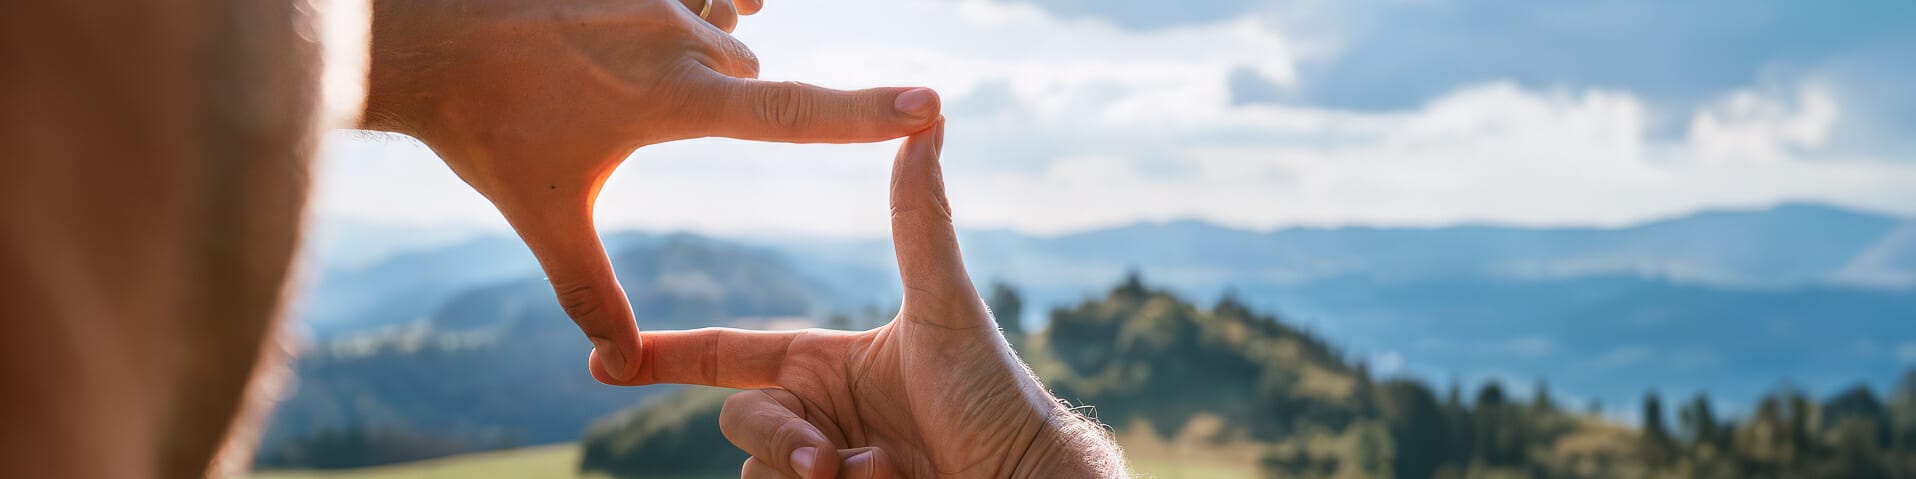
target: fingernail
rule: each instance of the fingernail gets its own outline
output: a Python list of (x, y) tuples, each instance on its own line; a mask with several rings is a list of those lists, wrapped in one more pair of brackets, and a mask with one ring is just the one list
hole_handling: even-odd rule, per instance
[(803, 478), (810, 478), (812, 472), (815, 464), (816, 447), (800, 447), (792, 453), (791, 462), (795, 470)]
[(873, 462), (875, 460), (871, 451), (865, 451), (845, 459), (842, 463), (847, 467), (852, 467), (850, 474), (841, 469), (841, 475), (845, 475), (851, 477), (863, 477), (867, 478), (876, 476), (873, 472), (876, 466)]
[(919, 120), (927, 118), (931, 115), (936, 106), (937, 96), (932, 90), (924, 88), (915, 88), (901, 93), (896, 97), (894, 107), (898, 112)]
[(614, 379), (621, 380), (628, 379), (629, 370), (623, 354), (608, 340), (592, 338), (592, 342), (598, 355), (599, 360), (606, 370)]

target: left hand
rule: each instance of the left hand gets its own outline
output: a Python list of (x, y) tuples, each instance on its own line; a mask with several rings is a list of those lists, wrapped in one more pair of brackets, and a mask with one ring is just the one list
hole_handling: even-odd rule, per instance
[[(885, 88), (842, 92), (797, 83), (757, 81), (758, 62), (748, 48), (728, 34), (740, 13), (755, 13), (762, 5), (753, 0), (613, 0), (375, 0), (372, 68), (364, 127), (413, 135), (437, 152), (460, 177), (490, 200), (527, 242), (547, 274), (566, 311), (593, 343), (596, 359), (614, 382), (631, 376), (642, 353), (637, 326), (592, 223), (593, 206), (602, 183), (623, 160), (641, 146), (682, 139), (713, 136), (765, 141), (847, 143), (888, 140), (926, 129), (938, 115), (937, 95), (924, 88)], [(715, 1), (706, 19), (696, 13), (701, 1)]]

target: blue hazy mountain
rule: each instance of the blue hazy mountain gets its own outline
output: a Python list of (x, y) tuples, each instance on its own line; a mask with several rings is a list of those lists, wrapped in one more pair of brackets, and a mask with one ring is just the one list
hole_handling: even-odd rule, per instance
[[(1520, 382), (1544, 377), (1567, 394), (1603, 397), (1611, 404), (1628, 404), (1649, 387), (1678, 392), (1707, 388), (1722, 398), (1751, 397), (1785, 377), (1817, 391), (1859, 381), (1889, 381), (1903, 364), (1916, 362), (1916, 220), (1826, 206), (1799, 204), (1756, 210), (1712, 211), (1617, 228), (1541, 228), (1482, 225), (1427, 228), (1296, 228), (1254, 232), (1195, 221), (1149, 223), (1057, 236), (1035, 236), (1006, 231), (964, 231), (960, 237), (975, 281), (1009, 281), (1025, 293), (1029, 326), (1042, 328), (1049, 308), (1077, 302), (1103, 291), (1133, 269), (1152, 284), (1207, 303), (1232, 290), (1239, 300), (1311, 328), (1376, 369), (1473, 380), (1493, 375)], [(400, 252), (337, 276), (324, 275), (305, 312), (317, 331), (336, 334), (411, 321), (463, 307), (454, 317), (485, 324), (511, 308), (539, 308), (551, 300), (528, 253), (509, 236), (494, 235), (447, 246)], [(900, 296), (889, 240), (734, 238), (700, 243), (752, 253), (730, 255), (714, 269), (735, 272), (717, 285), (674, 280), (657, 265), (619, 265), (629, 290), (732, 295), (729, 287), (778, 292), (777, 297), (806, 298), (806, 314), (891, 308)], [(613, 249), (670, 241), (672, 237), (632, 233), (608, 236)], [(668, 314), (642, 293), (633, 294), (642, 319)], [(660, 265), (705, 253), (684, 249), (656, 259)], [(500, 277), (522, 282), (502, 292)]]
[[(1916, 220), (1818, 205), (1794, 204), (1759, 210), (1712, 211), (1618, 228), (1535, 228), (1484, 226), (1425, 228), (1297, 228), (1258, 232), (1193, 221), (1151, 223), (1051, 237), (1036, 237), (1004, 231), (967, 231), (961, 239), (975, 281), (1012, 281), (1027, 293), (1028, 303), (1047, 307), (1074, 303), (1131, 270), (1186, 296), (1213, 299), (1228, 290), (1256, 308), (1277, 311), (1346, 347), (1352, 355), (1380, 361), (1379, 368), (1470, 380), (1492, 376), (1521, 381), (1545, 378), (1566, 391), (1628, 405), (1646, 389), (1722, 392), (1717, 397), (1752, 397), (1786, 379), (1821, 392), (1860, 381), (1889, 381), (1904, 364), (1916, 363)], [(758, 239), (761, 244), (778, 246), (833, 282), (896, 296), (895, 268), (885, 241), (846, 242)], [(1041, 327), (1047, 308), (1037, 307), (1024, 320)]]
[(294, 315), (325, 338), (339, 332), (385, 327), (423, 319), (449, 297), (471, 288), (512, 278), (536, 274), (539, 268), (526, 246), (514, 236), (483, 235), (440, 246), (382, 252), (377, 259), (362, 259), (353, 255), (344, 255), (335, 262), (329, 253), (321, 253), (319, 273), (295, 305)]
[[(401, 304), (408, 313), (381, 315), (375, 320), (346, 319), (300, 354), (296, 367), (298, 382), (292, 395), (279, 406), (262, 443), (268, 452), (301, 438), (358, 428), (377, 428), (376, 433), (397, 433), (416, 441), (393, 447), (440, 454), (517, 445), (575, 440), (589, 421), (671, 388), (611, 388), (600, 385), (585, 372), (591, 346), (559, 306), (543, 276), (511, 262), (531, 260), (513, 255), (491, 237), (426, 251), (398, 253), (347, 278), (365, 278), (364, 290), (353, 290), (349, 284), (317, 288), (315, 301), (325, 302), (344, 291), (367, 298), (372, 310)], [(809, 317), (821, 309), (814, 299), (832, 296), (823, 284), (802, 274), (771, 252), (690, 235), (657, 236), (632, 234), (609, 237), (614, 265), (642, 323), (653, 329), (681, 329), (714, 326), (762, 327), (766, 319)]]
[[(1626, 277), (1735, 288), (1768, 288), (1820, 284), (1897, 288), (1916, 287), (1916, 220), (1813, 205), (1787, 205), (1765, 210), (1713, 211), (1621, 228), (1534, 228), (1487, 226), (1424, 228), (1292, 228), (1260, 233), (1195, 221), (1148, 223), (1053, 237), (1037, 237), (1002, 231), (967, 231), (960, 236), (976, 279), (1003, 277), (1029, 287), (1067, 286), (1069, 291), (1104, 283), (1130, 269), (1142, 270), (1160, 282), (1191, 292), (1213, 295), (1224, 287), (1254, 284), (1299, 284), (1325, 279), (1356, 276), (1385, 280), (1497, 279), (1523, 281), (1599, 277)], [(817, 263), (827, 263), (847, 280), (866, 281), (851, 264), (869, 270), (891, 270), (890, 248), (885, 241), (820, 241), (759, 239)]]

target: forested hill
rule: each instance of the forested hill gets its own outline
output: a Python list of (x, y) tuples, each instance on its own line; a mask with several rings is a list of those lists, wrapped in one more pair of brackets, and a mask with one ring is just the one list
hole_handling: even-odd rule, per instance
[[(534, 273), (427, 296), (440, 300), (405, 322), (314, 344), (298, 358), (294, 393), (277, 407), (263, 442), (260, 464), (279, 467), (355, 467), (440, 456), (470, 451), (575, 440), (591, 420), (671, 389), (667, 387), (609, 388), (589, 377), (585, 368), (591, 345), (558, 305), (548, 282)], [(770, 323), (807, 321), (826, 292), (771, 253), (689, 235), (634, 240), (613, 254), (620, 280), (645, 328), (678, 329), (712, 326), (767, 327)]]
[[(1139, 224), (1058, 236), (1033, 236), (1004, 231), (965, 231), (960, 234), (973, 279), (1014, 282), (1032, 307), (1024, 319), (1036, 328), (1049, 321), (1048, 309), (1102, 293), (1128, 270), (1140, 270), (1156, 285), (1199, 303), (1214, 303), (1223, 291), (1236, 290), (1243, 305), (1284, 313), (1292, 324), (1306, 325), (1387, 374), (1411, 373), (1436, 378), (1549, 378), (1561, 389), (1616, 405), (1631, 404), (1646, 389), (1711, 393), (1728, 399), (1725, 406), (1746, 409), (1780, 378), (1788, 377), (1819, 395), (1834, 394), (1858, 379), (1885, 386), (1916, 359), (1916, 219), (1801, 203), (1759, 210), (1704, 211), (1660, 221), (1612, 228), (1537, 228), (1493, 226), (1292, 228), (1255, 232), (1193, 221)], [(669, 254), (617, 265), (645, 328), (661, 328), (668, 319), (720, 305), (694, 302), (699, 297), (724, 297), (740, 310), (804, 297), (804, 313), (817, 320), (839, 312), (869, 318), (898, 304), (897, 274), (889, 240), (770, 238), (728, 240), (622, 231), (603, 238), (612, 252), (674, 250)], [(503, 283), (538, 280), (538, 267), (521, 242), (507, 234), (356, 256), (352, 245), (391, 243), (371, 238), (332, 242), (338, 261), (329, 261), (299, 315), (323, 338), (347, 337), (441, 313), (456, 296), (491, 295)], [(522, 301), (464, 303), (472, 314), (447, 319), (489, 318), (551, 303), (548, 292), (533, 284)], [(674, 272), (699, 262), (709, 274), (678, 276)], [(514, 309), (486, 311), (494, 303)]]
[[(1258, 451), (1258, 467), (1271, 477), (1483, 477), (1909, 477), (1916, 469), (1916, 381), (1909, 381), (1886, 401), (1868, 388), (1857, 388), (1822, 403), (1784, 388), (1758, 402), (1763, 405), (1750, 417), (1732, 420), (1713, 414), (1707, 400), (1686, 401), (1666, 412), (1659, 396), (1645, 399), (1642, 424), (1625, 426), (1581, 413), (1541, 387), (1520, 396), (1491, 381), (1468, 393), (1453, 385), (1441, 394), (1415, 378), (1373, 378), (1362, 363), (1348, 361), (1330, 344), (1273, 316), (1252, 311), (1230, 297), (1204, 308), (1131, 279), (1099, 298), (1050, 312), (1050, 327), (1029, 337), (1012, 337), (1036, 370), (1062, 398), (1093, 407), (1099, 418), (1129, 437), (1141, 433)], [(718, 473), (734, 470), (743, 457), (715, 431), (724, 391), (696, 390), (599, 420), (585, 438), (582, 470), (612, 473)], [(1222, 418), (1225, 425), (1193, 438), (1189, 426), (1204, 418)], [(995, 293), (990, 300), (1001, 304), (1009, 297)]]

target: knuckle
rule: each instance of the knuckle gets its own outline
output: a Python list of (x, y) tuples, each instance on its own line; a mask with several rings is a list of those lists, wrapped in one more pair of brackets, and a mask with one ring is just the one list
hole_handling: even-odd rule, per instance
[(751, 398), (747, 397), (752, 391), (742, 391), (744, 392), (735, 393), (727, 397), (722, 406), (721, 411), (721, 415), (732, 415), (745, 413), (751, 409)]
[(789, 451), (798, 449), (801, 445), (805, 429), (803, 421), (796, 418), (785, 418), (769, 435), (767, 444), (773, 447), (778, 451), (789, 454)]
[(554, 282), (554, 288), (559, 304), (566, 314), (576, 322), (581, 322), (600, 313), (603, 309), (604, 302), (599, 290), (589, 283)]
[(932, 204), (921, 204), (891, 205), (891, 216), (894, 221), (925, 225), (939, 225), (952, 223), (954, 218), (950, 208), (942, 204), (936, 203)]
[(751, 50), (741, 43), (736, 41), (728, 42), (731, 52), (731, 57), (735, 59), (735, 64), (739, 71), (738, 75), (744, 78), (757, 78), (761, 70), (760, 60)]
[(760, 97), (758, 103), (758, 116), (762, 121), (780, 128), (797, 128), (807, 123), (811, 114), (808, 96), (802, 93), (803, 85), (793, 82), (780, 82), (760, 88)]

